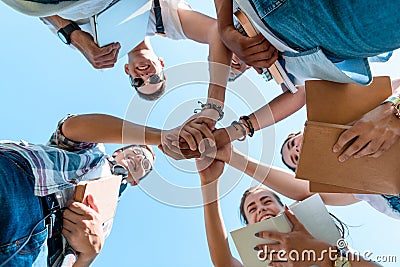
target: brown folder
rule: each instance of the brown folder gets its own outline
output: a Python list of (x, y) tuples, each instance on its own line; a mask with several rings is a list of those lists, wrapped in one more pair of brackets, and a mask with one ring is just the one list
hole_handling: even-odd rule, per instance
[(114, 217), (116, 211), (118, 199), (119, 192), (121, 184), (122, 177), (120, 176), (110, 175), (112, 176), (103, 177), (91, 180), (79, 182), (75, 188), (74, 196), (74, 200), (79, 202), (83, 202), (88, 194), (92, 194), (97, 205), (99, 209), (99, 212), (102, 218), (103, 223)]
[(399, 158), (400, 142), (395, 144), (379, 158), (364, 157), (357, 159), (351, 158), (342, 164), (338, 160), (339, 153), (333, 153), (332, 148), (339, 136), (345, 129), (350, 128), (346, 124), (358, 119), (363, 115), (376, 107), (392, 94), (390, 77), (375, 77), (372, 83), (368, 86), (362, 86), (354, 84), (343, 84), (325, 81), (306, 81), (307, 122), (304, 131), (303, 142), (298, 167), (296, 171), (296, 178), (310, 180), (310, 190), (314, 192), (367, 193), (374, 193), (395, 194), (400, 193), (400, 174), (397, 170)]

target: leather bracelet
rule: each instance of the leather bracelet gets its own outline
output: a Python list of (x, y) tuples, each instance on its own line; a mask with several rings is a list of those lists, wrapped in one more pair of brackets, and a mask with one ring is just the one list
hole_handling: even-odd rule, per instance
[(255, 131), (250, 119), (248, 116), (242, 116), (241, 115), (240, 120), (243, 120), (247, 125), (247, 127), (249, 130), (248, 136), (251, 137), (253, 136)]
[(384, 103), (383, 101), (382, 104), (390, 102), (392, 107), (393, 106), (396, 110), (397, 111), (394, 115), (399, 119), (400, 119), (400, 97), (394, 96), (389, 97), (386, 101), (385, 99)]
[(222, 106), (217, 106), (216, 104), (212, 103), (204, 103), (204, 104), (200, 101), (198, 101), (198, 104), (200, 104), (201, 109), (196, 109), (195, 108), (194, 113), (196, 113), (200, 110), (201, 111), (205, 109), (213, 109), (217, 111), (219, 115), (219, 119), (218, 117), (217, 121), (223, 120), (221, 119), (224, 117), (224, 113), (221, 107)]

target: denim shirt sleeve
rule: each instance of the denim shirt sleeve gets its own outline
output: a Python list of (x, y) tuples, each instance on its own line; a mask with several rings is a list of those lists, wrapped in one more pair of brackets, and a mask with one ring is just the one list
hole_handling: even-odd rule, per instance
[(65, 121), (72, 117), (76, 116), (77, 115), (73, 115), (69, 114), (69, 115), (60, 120), (58, 123), (56, 131), (53, 133), (48, 142), (47, 145), (60, 148), (68, 151), (72, 151), (87, 150), (93, 148), (97, 145), (97, 143), (83, 142), (79, 142), (71, 140), (64, 136), (62, 132), (62, 127)]

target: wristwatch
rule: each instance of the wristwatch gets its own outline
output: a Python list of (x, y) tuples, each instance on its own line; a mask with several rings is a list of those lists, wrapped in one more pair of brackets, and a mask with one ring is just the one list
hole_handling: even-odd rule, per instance
[(70, 37), (72, 32), (76, 30), (80, 30), (81, 29), (75, 22), (71, 21), (71, 23), (64, 27), (58, 30), (57, 33), (58, 37), (62, 40), (61, 41), (68, 45), (71, 43), (71, 39)]

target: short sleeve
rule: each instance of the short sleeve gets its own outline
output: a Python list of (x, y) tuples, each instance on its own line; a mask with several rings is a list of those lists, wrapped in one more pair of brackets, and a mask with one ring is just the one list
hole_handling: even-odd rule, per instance
[(65, 121), (75, 116), (70, 114), (59, 121), (57, 127), (56, 131), (53, 133), (47, 145), (60, 148), (68, 151), (72, 151), (87, 150), (93, 148), (97, 145), (97, 143), (83, 142), (79, 142), (71, 140), (64, 136), (62, 132), (62, 127)]

